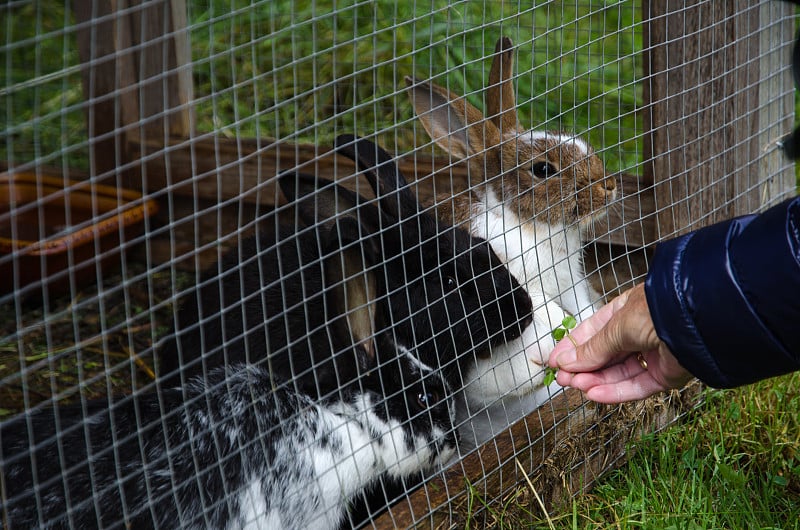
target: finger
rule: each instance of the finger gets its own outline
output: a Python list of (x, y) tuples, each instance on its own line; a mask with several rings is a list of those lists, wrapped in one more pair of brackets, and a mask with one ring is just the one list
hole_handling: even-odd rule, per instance
[(570, 331), (571, 340), (567, 339), (563, 339), (556, 344), (549, 357), (548, 364), (554, 368), (562, 368), (575, 362), (577, 357), (573, 340), (579, 344), (582, 344), (589, 340), (600, 330), (604, 327), (617, 310), (612, 303), (604, 306), (591, 316), (579, 324), (574, 330)]
[(574, 345), (567, 345), (563, 343), (570, 341), (562, 341), (556, 345), (556, 346), (551, 352), (547, 362), (548, 365), (553, 368), (560, 369), (562, 365), (567, 365), (575, 361), (577, 355), (575, 349)]
[(617, 363), (634, 351), (653, 348), (658, 339), (654, 331), (646, 333), (652, 326), (646, 326), (649, 316), (643, 287), (637, 286), (627, 291), (597, 312), (598, 320), (603, 320), (605, 324), (575, 349), (575, 355), (561, 354), (556, 359), (559, 368), (575, 372), (596, 370), (604, 366)]
[[(573, 374), (570, 378), (570, 386), (585, 391), (591, 387), (603, 385), (612, 385), (632, 380), (637, 377), (645, 371), (634, 356), (629, 356), (624, 362), (612, 365), (600, 370), (592, 372), (582, 372)], [(652, 378), (652, 373), (648, 375)]]
[[(624, 304), (627, 299), (627, 292), (602, 307), (597, 311), (579, 324), (576, 328), (570, 331), (570, 334), (576, 342), (581, 343), (587, 340), (593, 336), (608, 323), (613, 316)], [(562, 340), (559, 344), (571, 343), (571, 341), (566, 340)]]
[[(670, 355), (665, 355), (655, 351), (644, 353), (648, 367), (644, 369), (636, 356), (631, 355), (623, 362), (592, 372), (581, 372), (575, 373), (564, 370), (559, 370), (556, 379), (561, 386), (569, 386), (580, 390), (586, 393), (595, 388), (621, 386), (629, 385), (631, 381), (644, 381), (648, 378), (653, 381), (644, 387), (649, 393), (654, 388), (661, 390), (683, 387), (693, 376), (687, 371)], [(636, 399), (635, 393), (624, 393), (625, 400)], [(613, 397), (603, 397), (604, 403), (606, 399), (618, 399)]]
[(649, 375), (645, 371), (631, 380), (615, 384), (598, 385), (590, 388), (584, 391), (586, 398), (599, 403), (613, 404), (644, 399), (657, 393), (665, 390), (664, 386), (656, 381)]
[(563, 370), (559, 370), (556, 374), (556, 381), (559, 385), (563, 387), (568, 387), (566, 386), (572, 387), (572, 379), (576, 374)]

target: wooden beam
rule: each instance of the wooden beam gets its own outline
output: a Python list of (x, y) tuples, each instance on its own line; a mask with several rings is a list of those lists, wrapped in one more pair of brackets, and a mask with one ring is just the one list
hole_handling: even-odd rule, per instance
[[(250, 139), (232, 139), (207, 135), (190, 139), (172, 139), (168, 145), (155, 141), (144, 143), (131, 142), (133, 157), (141, 158), (147, 174), (147, 193), (213, 200), (237, 200), (274, 206), (281, 203), (282, 199), (274, 183), (274, 177), (282, 171), (296, 169), (326, 178), (348, 181), (355, 171), (352, 161), (334, 154), (329, 146), (280, 143)], [(618, 178), (622, 192), (620, 200), (609, 207), (608, 217), (595, 223), (592, 240), (636, 247), (646, 245), (646, 234), (653, 232), (654, 212), (652, 188), (634, 175), (620, 174)], [(429, 199), (435, 193), (467, 189), (467, 165), (453, 162), (450, 158), (411, 154), (399, 157), (398, 165), (408, 180), (418, 182), (416, 191), (422, 200)]]
[[(465, 505), (472, 489), (488, 502), (503, 497), (526, 486), (527, 481), (518, 468), (520, 463), (549, 511), (557, 508), (575, 494), (587, 490), (604, 471), (625, 458), (630, 444), (644, 433), (657, 431), (698, 405), (701, 399), (701, 384), (693, 382), (682, 391), (656, 396), (644, 401), (616, 406), (604, 406), (585, 401), (579, 391), (569, 390), (563, 392), (448, 469), (441, 475), (433, 478), (363, 527), (380, 530), (424, 524), (425, 528), (444, 528), (463, 527), (467, 509), (460, 510), (458, 505)], [(480, 527), (481, 519), (479, 514), (472, 522)]]
[(766, 27), (760, 32), (759, 85), (758, 144), (763, 146), (759, 165), (756, 169), (763, 179), (759, 192), (759, 204), (753, 206), (752, 211), (765, 208), (782, 200), (795, 193), (797, 180), (793, 164), (787, 164), (782, 152), (774, 148), (775, 140), (789, 133), (794, 124), (795, 100), (795, 90), (792, 77), (787, 70), (789, 55), (784, 43), (791, 42), (794, 36), (794, 27), (793, 18), (795, 8), (788, 2), (761, 2), (759, 10), (759, 19)]
[(127, 174), (124, 181), (118, 181), (116, 185), (135, 186), (137, 159), (128, 149), (131, 141), (140, 142), (153, 139), (162, 142), (172, 135), (187, 137), (191, 134), (190, 103), (193, 96), (190, 49), (188, 42), (185, 0), (111, 0), (107, 2), (78, 2), (73, 6), (78, 26), (77, 38), (81, 67), (90, 149), (90, 176)]
[(188, 35), (186, 31), (186, 9), (185, 0), (128, 0), (131, 7), (128, 18), (133, 45), (138, 47), (136, 61), (139, 108), (139, 134), (132, 135), (144, 139), (162, 140), (171, 136), (188, 137), (190, 133), (189, 103), (193, 92), (191, 77), (191, 51), (188, 45)]
[(134, 87), (136, 76), (129, 27), (120, 11), (125, 0), (111, 0), (107, 2), (77, 2), (73, 7), (78, 28), (77, 41), (80, 59), (87, 128), (90, 146), (90, 175), (97, 176), (112, 173), (128, 160), (128, 146), (124, 125), (133, 122), (138, 114), (138, 103)]

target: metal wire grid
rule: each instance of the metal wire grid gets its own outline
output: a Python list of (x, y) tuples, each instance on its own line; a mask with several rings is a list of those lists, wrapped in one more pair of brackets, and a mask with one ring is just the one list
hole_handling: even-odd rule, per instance
[[(330, 145), (336, 134), (354, 132), (370, 137), (394, 153), (416, 152), (410, 161), (420, 163), (422, 153), (442, 157), (406, 104), (404, 75), (435, 79), (481, 108), (495, 41), (501, 35), (510, 35), (517, 47), (514, 78), (523, 127), (565, 129), (588, 138), (600, 151), (609, 170), (641, 173), (643, 128), (635, 116), (642, 111), (638, 93), (642, 80), (641, 14), (632, 4), (562, 3), (516, 6), (486, 2), (483, 6), (462, 2), (405, 6), (379, 3), (329, 6), (319, 1), (305, 6), (275, 2), (241, 5), (188, 3), (186, 28), (175, 33), (190, 39), (194, 94), (189, 135), (147, 153), (145, 160), (165, 159), (165, 186), (152, 190), (150, 166), (134, 173), (133, 184), (159, 202), (162, 218), (145, 218), (141, 237), (116, 230), (121, 243), (107, 251), (95, 244), (90, 287), (80, 286), (73, 272), (79, 263), (74, 251), (68, 252), (65, 273), (67, 296), (51, 300), (40, 282), (25, 290), (18, 282), (2, 297), (4, 369), (0, 381), (5, 418), (68, 401), (79, 403), (78, 415), (87, 418), (97, 405), (91, 397), (111, 406), (111, 395), (144, 394), (154, 389), (146, 368), (152, 365), (154, 345), (169, 332), (194, 285), (204, 281), (200, 271), (227, 247), (238, 246), (252, 232), (291, 212), (281, 206), (270, 170), (261, 164), (284, 142)], [(99, 141), (85, 126), (84, 114), (94, 112), (96, 102), (83, 100), (76, 37), (88, 24), (74, 22), (70, 10), (10, 1), (3, 7), (5, 76), (0, 91), (7, 123), (0, 147), (10, 169), (31, 170), (40, 178), (54, 164), (66, 179), (87, 171), (90, 183), (132, 182), (122, 171), (97, 172), (90, 152)], [(587, 274), (602, 274), (604, 292), (628, 285), (644, 273), (632, 251), (615, 254), (607, 243), (594, 244), (610, 252), (587, 266)], [(82, 219), (72, 202), (77, 186), (65, 183), (63, 191), (45, 195), (39, 187), (31, 204), (11, 206), (8, 219), (29, 213), (44, 221), (43, 200), (65, 196), (65, 225), (81, 227), (104, 217), (96, 195), (92, 195), (89, 220)], [(741, 169), (752, 177), (729, 201), (757, 190), (762, 200), (746, 202), (746, 210), (756, 210), (791, 193), (783, 187), (765, 188), (785, 167), (774, 163), (765, 173), (759, 157)], [(758, 101), (765, 116), (751, 136), (777, 137), (788, 91), (785, 87)], [(516, 441), (523, 448), (565, 424), (568, 431), (592, 414), (583, 405), (551, 427), (530, 430)], [(770, 11), (751, 35), (775, 37), (786, 12), (764, 1), (748, 9)], [(212, 145), (212, 171), (194, 160), (188, 169), (173, 166), (187, 148), (197, 155), (204, 141)], [(304, 159), (295, 148), (275, 168), (319, 172), (319, 161)], [(236, 489), (224, 483), (221, 498), (196, 507), (207, 523), (215, 505), (229, 505)], [(788, 60), (758, 79), (747, 78), (738, 92), (787, 74)], [(730, 203), (710, 203), (689, 211), (692, 226)], [(142, 140), (144, 125), (169, 116), (168, 111), (125, 124)], [(136, 415), (130, 434), (135, 444), (144, 444), (148, 426)], [(787, 48), (789, 40), (777, 40), (747, 61), (763, 61), (765, 54)], [(140, 14), (147, 8), (135, 4), (99, 21)], [(116, 276), (100, 259), (123, 253)], [(510, 493), (508, 487), (499, 494), (488, 489), (481, 492), (488, 505)], [(148, 80), (164, 86), (180, 65)], [(45, 297), (40, 307), (18, 295), (27, 291)], [(167, 258), (155, 257), (158, 239), (167, 240)], [(122, 170), (142, 166), (115, 153)], [(55, 440), (73, 441), (55, 420)], [(61, 444), (55, 457), (63, 463), (72, 448)], [(13, 264), (16, 278), (21, 270), (11, 256), (2, 256), (0, 264)], [(706, 156), (710, 162), (726, 159), (727, 149)], [(695, 167), (675, 171), (673, 179), (684, 179)], [(195, 462), (197, 477), (215, 473)], [(428, 520), (417, 512), (411, 521), (393, 521), (400, 525)], [(584, 464), (578, 460), (569, 471), (580, 476)], [(15, 239), (22, 228), (12, 221), (10, 237)], [(623, 226), (637, 226), (638, 219), (626, 219), (623, 211)], [(125, 446), (121, 438), (113, 441), (114, 454)], [(247, 160), (257, 160), (255, 175), (245, 165)], [(453, 491), (451, 502), (456, 506), (464, 494)], [(171, 29), (164, 25), (159, 39), (169, 39)], [(677, 157), (685, 143), (669, 144)], [(240, 138), (257, 138), (254, 150)], [(588, 447), (590, 459), (605, 449)], [(224, 143), (230, 141), (232, 158), (226, 158)], [(35, 48), (34, 61), (26, 61), (26, 51)], [(180, 172), (190, 175), (189, 194)], [(161, 5), (164, 21), (173, 6)], [(108, 60), (91, 53), (95, 65)], [(47, 499), (36, 497), (40, 511)], [(40, 228), (40, 239), (53, 236)], [(26, 422), (29, 437), (36, 425)], [(446, 169), (458, 163), (446, 158)], [(483, 469), (488, 478), (498, 470)], [(50, 267), (41, 257), (38, 268)], [(203, 182), (215, 184), (203, 192)]]

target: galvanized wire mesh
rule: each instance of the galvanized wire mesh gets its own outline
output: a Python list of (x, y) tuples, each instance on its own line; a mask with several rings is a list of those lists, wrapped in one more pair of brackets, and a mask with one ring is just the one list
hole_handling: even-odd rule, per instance
[[(794, 19), (779, 1), (734, 2), (722, 13), (713, 1), (659, 5), (585, 1), (518, 4), (503, 2), (172, 2), (9, 2), (0, 7), (0, 112), (7, 122), (0, 134), (0, 283), (0, 481), (4, 528), (46, 525), (50, 517), (71, 526), (223, 526), (226, 520), (338, 525), (409, 526), (487, 516), (478, 506), (502, 505), (530, 477), (551, 504), (579, 491), (624, 456), (625, 444), (639, 432), (660, 429), (695, 405), (696, 388), (617, 410), (594, 406), (554, 385), (545, 386), (542, 362), (511, 371), (500, 363), (541, 345), (545, 357), (566, 309), (579, 316), (643, 278), (656, 242), (719, 219), (762, 209), (794, 192), (794, 175), (773, 145), (792, 126), (793, 98), (788, 59)], [(580, 182), (572, 166), (584, 166), (595, 152), (618, 191), (597, 209), (593, 224), (562, 198), (572, 192), (598, 198), (600, 179)], [(551, 160), (560, 174), (576, 175), (555, 189), (519, 181), (535, 160)], [(506, 112), (510, 85), (520, 132), (489, 143), (490, 109)], [(466, 150), (457, 144), (475, 121), (459, 117), (467, 102), (478, 114), (482, 148)], [(497, 364), (482, 376), (483, 402), (468, 402), (477, 366), (488, 366)], [(508, 78), (493, 79), (491, 66), (503, 56), (515, 62)], [(496, 175), (491, 156), (502, 148), (516, 153)], [(534, 215), (521, 197), (529, 192), (542, 204)], [(507, 183), (487, 195), (486, 174)], [(532, 158), (516, 142), (520, 136), (537, 149)], [(355, 133), (381, 147), (341, 139)], [(531, 309), (538, 328), (524, 335)], [(474, 220), (495, 215), (491, 230)], [(396, 480), (375, 477), (382, 465)], [(532, 238), (518, 226), (540, 227)], [(436, 478), (418, 490), (422, 474)], [(503, 36), (513, 47), (495, 48)]]

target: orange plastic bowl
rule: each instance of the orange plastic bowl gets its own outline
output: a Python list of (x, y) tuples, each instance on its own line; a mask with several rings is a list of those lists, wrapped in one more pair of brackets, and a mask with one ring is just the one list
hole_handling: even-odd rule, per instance
[(142, 232), (144, 219), (157, 213), (157, 204), (151, 200), (141, 201), (142, 195), (135, 191), (42, 175), (27, 173), (1, 173), (0, 178), (0, 294), (6, 294), (20, 288), (22, 296), (42, 297), (46, 288), (50, 297), (69, 293), (71, 275), (79, 288), (97, 282), (97, 266), (102, 267), (102, 273), (109, 272), (119, 266), (121, 245)]

